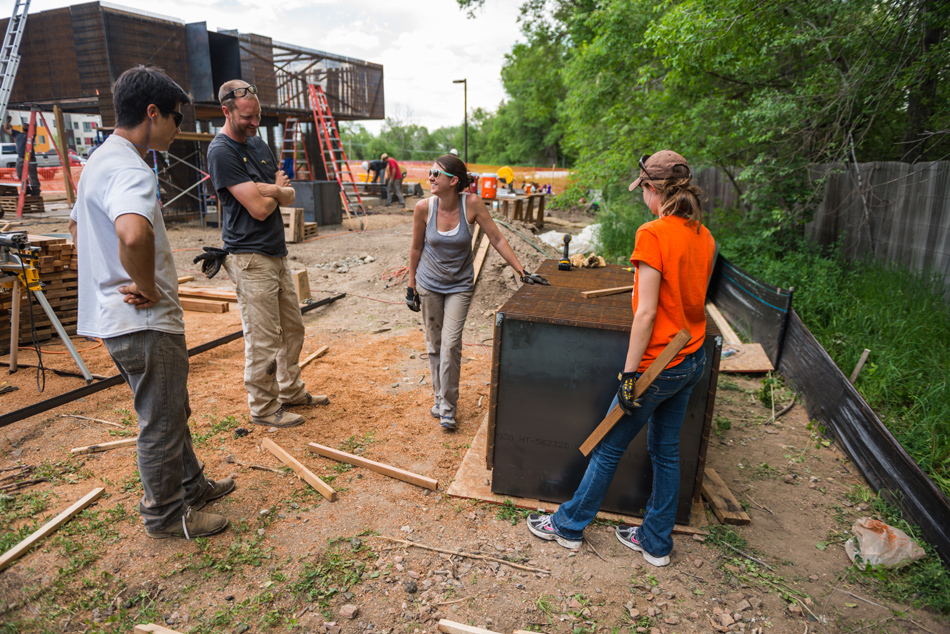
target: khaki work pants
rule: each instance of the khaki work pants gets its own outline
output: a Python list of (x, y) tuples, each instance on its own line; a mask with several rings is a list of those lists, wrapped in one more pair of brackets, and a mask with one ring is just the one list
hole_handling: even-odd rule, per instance
[(426, 345), (435, 405), (439, 410), (442, 417), (455, 417), (457, 410), (462, 349), (462, 334), (474, 291), (444, 294), (428, 290), (418, 286), (417, 291), (420, 297), (421, 308), (425, 329)]
[(286, 259), (254, 253), (236, 253), (228, 256), (223, 265), (234, 283), (244, 331), (246, 361), (244, 379), (251, 416), (263, 417), (271, 415), (284, 403), (303, 399), (306, 389), (300, 375), (299, 360), (305, 332), (297, 296)]

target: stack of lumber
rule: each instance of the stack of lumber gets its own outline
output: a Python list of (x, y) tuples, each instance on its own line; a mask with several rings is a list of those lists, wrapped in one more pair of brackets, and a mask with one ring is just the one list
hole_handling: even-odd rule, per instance
[(282, 208), (281, 213), (285, 230), (285, 239), (287, 243), (296, 243), (301, 242), (306, 239), (317, 235), (318, 231), (316, 222), (304, 222), (304, 210), (300, 208)]
[[(30, 246), (42, 248), (34, 265), (39, 273), (39, 278), (43, 285), (42, 289), (54, 312), (68, 334), (75, 335), (78, 312), (78, 269), (77, 256), (71, 241), (63, 238), (55, 238), (36, 235), (28, 235)], [(9, 353), (11, 317), (10, 313), (13, 297), (11, 288), (0, 288), (0, 355)], [(58, 336), (52, 323), (37, 301), (31, 303), (38, 342), (47, 341)], [(31, 304), (26, 297), (21, 296), (19, 340), (20, 345), (32, 345), (30, 322)]]
[[(10, 185), (0, 185), (0, 218), (7, 214), (16, 216), (18, 201), (18, 187)], [(25, 196), (23, 213), (41, 213), (45, 212), (44, 199), (40, 196)]]
[(183, 310), (217, 313), (229, 312), (230, 302), (236, 302), (236, 295), (234, 290), (203, 287), (195, 287), (179, 285), (179, 297)]

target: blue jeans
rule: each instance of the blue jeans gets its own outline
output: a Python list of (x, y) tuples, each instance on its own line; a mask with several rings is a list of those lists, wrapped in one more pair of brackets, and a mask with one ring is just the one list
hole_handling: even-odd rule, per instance
[(144, 494), (139, 506), (146, 530), (157, 531), (180, 519), (186, 508), (203, 495), (208, 484), (203, 474), (204, 465), (195, 456), (188, 421), (191, 413), (187, 389), (189, 362), (184, 335), (144, 330), (103, 340), (119, 371), (134, 393), (134, 408), (138, 417), (137, 463)]
[[(676, 365), (663, 371), (640, 398), (641, 407), (637, 409), (635, 416), (624, 415), (592, 452), (589, 465), (573, 498), (559, 507), (552, 520), (556, 533), (568, 539), (580, 540), (584, 529), (596, 516), (614, 476), (618, 463), (630, 443), (648, 422), (648, 446), (653, 468), (653, 485), (638, 538), (644, 549), (655, 557), (667, 556), (672, 550), (673, 543), (671, 535), (674, 526), (680, 483), (679, 454), (679, 436), (693, 388), (702, 376), (706, 352), (701, 348)], [(615, 397), (608, 411), (619, 402)]]

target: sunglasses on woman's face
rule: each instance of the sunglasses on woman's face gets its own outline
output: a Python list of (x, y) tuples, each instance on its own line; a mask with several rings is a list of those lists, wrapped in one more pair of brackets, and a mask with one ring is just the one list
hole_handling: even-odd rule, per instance
[(439, 169), (430, 169), (428, 173), (430, 178), (438, 178), (439, 174), (443, 174), (450, 179), (455, 177), (454, 175)]

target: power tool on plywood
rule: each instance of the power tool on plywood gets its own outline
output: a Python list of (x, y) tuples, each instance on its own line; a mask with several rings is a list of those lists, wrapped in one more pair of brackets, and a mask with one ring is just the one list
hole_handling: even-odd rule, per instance
[(569, 257), (569, 244), (571, 240), (571, 234), (565, 234), (563, 239), (564, 243), (564, 249), (562, 257), (559, 261), (558, 266), (558, 270), (571, 271), (571, 263)]

